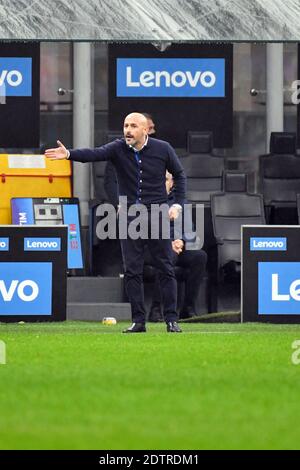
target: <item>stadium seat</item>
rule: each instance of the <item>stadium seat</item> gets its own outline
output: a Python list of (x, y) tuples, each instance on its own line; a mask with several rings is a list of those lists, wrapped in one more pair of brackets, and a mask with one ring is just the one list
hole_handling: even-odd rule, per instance
[(296, 135), (289, 133), (271, 133), (270, 147), (271, 153), (269, 154), (260, 156), (260, 191), (264, 198), (268, 223), (273, 224), (297, 224), (296, 194), (300, 192), (300, 157), (295, 154), (296, 150)]
[(188, 154), (192, 154), (211, 155), (213, 154), (213, 136), (212, 132), (208, 131), (202, 131), (204, 132), (196, 131), (189, 131), (187, 135), (187, 146)]
[[(186, 157), (181, 160), (187, 177), (187, 193), (186, 197), (188, 202), (193, 204), (193, 221), (195, 222), (196, 204), (204, 204), (204, 249), (208, 255), (208, 260), (207, 269), (210, 277), (214, 276), (215, 266), (215, 241), (212, 224), (211, 211), (211, 195), (219, 192), (223, 190), (223, 174), (225, 167), (225, 162), (224, 158), (213, 154), (213, 138), (211, 132), (203, 132), (189, 131), (187, 140), (188, 153)], [(213, 307), (208, 304), (208, 310), (213, 312)]]
[(217, 265), (216, 278), (212, 281), (218, 286), (225, 281), (239, 281), (241, 268), (241, 225), (260, 225), (265, 223), (263, 200), (261, 194), (250, 194), (248, 191), (248, 175), (240, 172), (224, 172), (224, 192), (211, 195), (211, 204), (213, 228), (217, 246)]
[(194, 203), (202, 203), (206, 206), (210, 206), (210, 196), (214, 193), (222, 190), (222, 177), (224, 169), (224, 158), (201, 154), (190, 154), (184, 159), (181, 160), (187, 177), (187, 200)]
[(270, 154), (285, 155), (295, 155), (297, 150), (296, 143), (296, 133), (282, 132), (272, 132), (270, 138)]

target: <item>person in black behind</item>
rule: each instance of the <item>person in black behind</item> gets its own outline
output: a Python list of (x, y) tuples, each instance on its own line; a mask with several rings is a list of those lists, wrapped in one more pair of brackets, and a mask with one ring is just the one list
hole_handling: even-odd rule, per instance
[[(120, 196), (127, 196), (128, 207), (143, 204), (150, 212), (152, 204), (163, 204), (167, 202), (167, 194), (165, 186), (165, 176), (166, 170), (172, 173), (176, 187), (176, 193), (174, 203), (169, 209), (168, 215), (171, 220), (177, 218), (184, 203), (186, 187), (186, 177), (181, 164), (174, 150), (169, 143), (148, 137), (147, 119), (141, 113), (131, 113), (124, 119), (124, 139), (119, 139), (95, 149), (83, 149), (69, 150), (58, 140), (58, 147), (46, 150), (45, 156), (53, 160), (66, 159), (79, 162), (102, 161), (111, 161), (117, 173)], [(148, 240), (127, 238), (121, 240), (121, 244), (125, 276), (125, 286), (132, 310), (132, 325), (123, 331), (126, 333), (137, 333), (146, 331), (145, 322), (146, 315), (144, 302), (143, 285), (144, 247), (146, 241), (159, 273), (161, 289), (163, 296), (164, 313), (167, 325), (167, 331), (177, 333), (182, 332), (177, 323), (176, 303), (177, 299), (177, 287), (172, 259), (172, 247), (171, 240), (160, 236), (156, 238), (148, 238)]]
[[(186, 243), (195, 241), (195, 235), (188, 232), (181, 234), (177, 234), (173, 226), (172, 240), (173, 256), (174, 265), (183, 268), (185, 288), (184, 302), (180, 312), (180, 318), (188, 318), (196, 315), (196, 301), (200, 286), (205, 272), (207, 260), (207, 256), (204, 250), (199, 249), (187, 250), (185, 248)], [(161, 295), (158, 276), (156, 272), (155, 279), (155, 285), (153, 290), (152, 301), (148, 321), (153, 322), (163, 321), (161, 306)], [(174, 200), (174, 184), (172, 175), (166, 171), (166, 187), (168, 195), (168, 202), (171, 207)], [(192, 230), (192, 226), (191, 215), (186, 207), (184, 206), (183, 218), (189, 218), (187, 225), (188, 229)], [(148, 253), (148, 261), (152, 262)]]
[(148, 113), (143, 112), (142, 114), (146, 117), (147, 121), (148, 131), (148, 135), (152, 137), (152, 138), (156, 137), (156, 133), (155, 124), (152, 115)]
[(109, 202), (116, 208), (118, 207), (119, 203), (119, 192), (117, 176), (113, 163), (109, 160), (106, 164), (104, 175), (104, 188)]

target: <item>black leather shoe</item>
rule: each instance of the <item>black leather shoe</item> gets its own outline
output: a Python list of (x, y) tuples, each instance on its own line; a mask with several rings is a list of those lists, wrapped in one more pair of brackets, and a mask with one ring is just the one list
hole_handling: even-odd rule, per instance
[(146, 328), (144, 323), (131, 323), (133, 324), (129, 327), (123, 330), (123, 333), (137, 333), (146, 332)]
[(175, 322), (167, 322), (167, 332), (175, 332), (177, 333), (182, 332), (182, 331), (179, 326), (177, 322), (173, 321)]
[(157, 306), (153, 306), (155, 307), (151, 307), (151, 308), (148, 319), (149, 322), (154, 322), (154, 323), (158, 322), (162, 322), (163, 321), (163, 317), (161, 312), (161, 308)]

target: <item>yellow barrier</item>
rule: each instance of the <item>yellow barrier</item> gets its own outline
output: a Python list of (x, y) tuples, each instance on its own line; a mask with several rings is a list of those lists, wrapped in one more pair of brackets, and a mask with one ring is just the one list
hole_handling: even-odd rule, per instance
[(16, 197), (72, 197), (72, 186), (71, 179), (72, 171), (71, 162), (67, 160), (52, 161), (44, 157), (44, 155), (34, 155), (0, 154), (0, 224), (11, 224), (11, 213), (10, 202), (11, 198)]

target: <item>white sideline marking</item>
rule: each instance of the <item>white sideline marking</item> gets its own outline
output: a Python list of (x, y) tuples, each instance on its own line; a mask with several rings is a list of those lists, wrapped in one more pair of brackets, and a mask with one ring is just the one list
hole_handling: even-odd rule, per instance
[[(218, 331), (214, 332), (202, 331), (192, 331), (188, 333), (203, 334), (240, 334), (240, 332), (233, 331), (225, 332)], [(183, 332), (185, 331), (184, 329)]]

